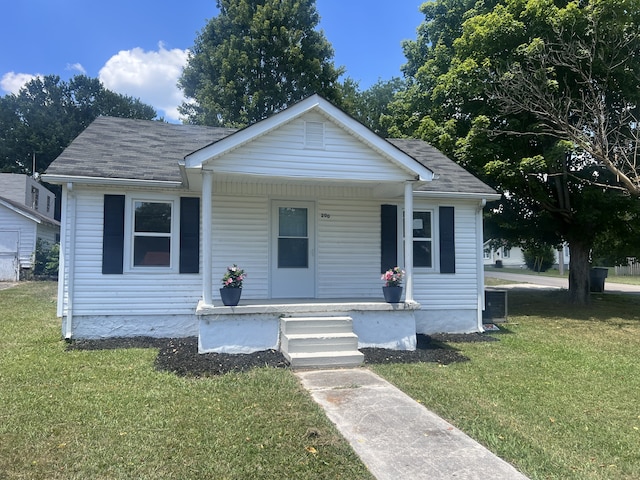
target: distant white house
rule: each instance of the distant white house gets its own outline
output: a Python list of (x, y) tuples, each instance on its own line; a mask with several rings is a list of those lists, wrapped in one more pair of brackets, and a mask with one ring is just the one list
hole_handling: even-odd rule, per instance
[[(507, 268), (526, 268), (526, 264), (523, 249), (517, 246), (507, 247), (508, 246), (494, 247), (491, 246), (492, 240), (484, 242), (483, 251), (483, 260), (485, 266), (495, 266), (500, 265)], [(555, 266), (559, 268), (561, 260), (564, 269), (568, 268), (570, 258), (569, 253), (569, 247), (565, 244), (561, 250), (555, 250)]]
[(55, 203), (55, 194), (28, 175), (21, 174), (1, 173), (0, 178), (0, 281), (18, 281), (22, 273), (31, 270), (33, 265), (37, 239), (52, 244), (59, 242), (60, 223), (54, 219)]

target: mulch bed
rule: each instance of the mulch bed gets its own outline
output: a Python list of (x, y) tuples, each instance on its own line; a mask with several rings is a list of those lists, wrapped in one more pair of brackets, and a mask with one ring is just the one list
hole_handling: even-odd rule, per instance
[[(181, 376), (196, 377), (219, 375), (232, 372), (243, 372), (257, 367), (288, 368), (289, 364), (280, 352), (275, 350), (266, 350), (248, 354), (198, 353), (198, 341), (196, 337), (172, 339), (162, 339), (147, 337), (134, 337), (130, 338), (114, 338), (95, 340), (73, 340), (67, 345), (67, 350), (97, 350), (131, 348), (155, 348), (159, 350), (154, 366), (161, 371), (169, 371)], [(405, 363), (429, 362), (447, 364), (469, 360), (448, 343), (497, 341), (495, 337), (485, 334), (473, 333), (471, 334), (459, 334), (417, 335), (417, 347), (415, 351), (403, 351), (378, 348), (361, 348), (365, 364)]]

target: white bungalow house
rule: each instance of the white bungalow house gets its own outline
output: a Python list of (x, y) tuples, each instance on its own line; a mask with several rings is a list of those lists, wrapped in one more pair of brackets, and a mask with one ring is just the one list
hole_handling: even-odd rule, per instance
[[(198, 335), (200, 352), (248, 352), (279, 347), (293, 364), (308, 365), (323, 361), (336, 364), (357, 363), (362, 356), (355, 349), (368, 346), (414, 350), (416, 333), (482, 331), (483, 285), (482, 207), (499, 195), (425, 142), (410, 139), (384, 140), (321, 97), (314, 95), (267, 119), (240, 130), (99, 117), (51, 164), (44, 178), (63, 187), (61, 266), (58, 309), (64, 337), (97, 338), (120, 336), (184, 337)], [(227, 265), (236, 264), (248, 272), (239, 306), (222, 306), (218, 290)], [(406, 271), (403, 301), (393, 304), (383, 302), (381, 272), (397, 264)], [(333, 361), (325, 351), (338, 350)]]
[(24, 174), (1, 173), (0, 178), (0, 281), (17, 281), (33, 269), (37, 239), (51, 245), (58, 242), (60, 231), (60, 223), (54, 218), (55, 202), (55, 195), (32, 177)]

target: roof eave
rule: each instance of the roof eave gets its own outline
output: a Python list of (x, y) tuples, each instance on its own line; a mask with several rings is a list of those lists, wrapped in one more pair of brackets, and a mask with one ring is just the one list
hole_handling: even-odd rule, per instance
[(497, 193), (468, 192), (448, 192), (426, 191), (414, 191), (414, 195), (422, 197), (449, 199), (459, 199), (480, 200), (484, 199), (487, 201), (495, 201), (500, 199), (501, 195)]
[(89, 185), (120, 186), (129, 187), (149, 187), (172, 188), (180, 188), (184, 187), (184, 183), (180, 181), (152, 180), (119, 178), (97, 177), (68, 175), (48, 174), (43, 174), (41, 178), (45, 181), (52, 184), (61, 184), (69, 183)]

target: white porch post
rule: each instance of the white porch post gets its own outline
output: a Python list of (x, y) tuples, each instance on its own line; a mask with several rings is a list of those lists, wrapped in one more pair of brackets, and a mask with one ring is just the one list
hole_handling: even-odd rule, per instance
[(212, 224), (211, 220), (212, 216), (212, 205), (213, 173), (210, 171), (203, 171), (202, 200), (202, 227), (203, 237), (202, 241), (203, 249), (202, 294), (203, 301), (205, 305), (213, 305), (212, 296)]
[(406, 279), (405, 302), (414, 302), (413, 295), (413, 182), (406, 182), (404, 192), (404, 208), (405, 212), (404, 231), (404, 267)]

